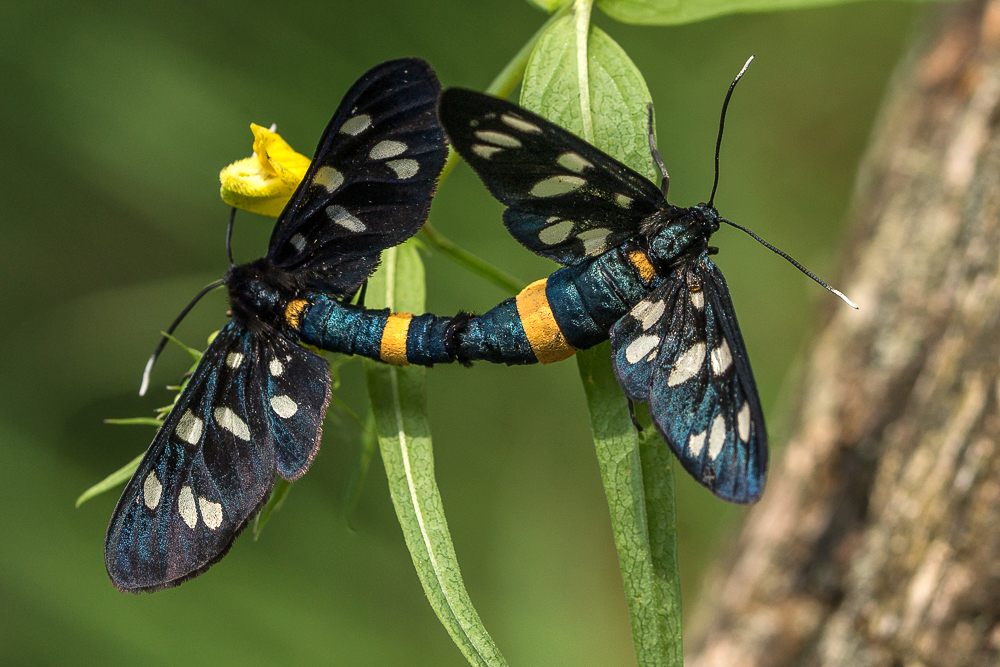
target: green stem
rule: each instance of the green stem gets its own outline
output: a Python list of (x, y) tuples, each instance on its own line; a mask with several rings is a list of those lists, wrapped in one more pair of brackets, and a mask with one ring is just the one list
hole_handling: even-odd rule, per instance
[(460, 266), (492, 283), (512, 295), (518, 294), (524, 287), (525, 283), (509, 275), (456, 244), (440, 234), (429, 223), (425, 223), (421, 230), (423, 240), (440, 252), (451, 259)]

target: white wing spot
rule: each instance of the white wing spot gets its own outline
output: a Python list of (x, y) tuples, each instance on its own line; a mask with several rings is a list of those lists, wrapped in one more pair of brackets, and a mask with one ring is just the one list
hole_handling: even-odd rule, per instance
[(692, 291), (690, 294), (690, 298), (693, 305), (696, 309), (701, 310), (704, 308), (704, 293), (701, 289), (697, 291)]
[(723, 339), (722, 344), (711, 352), (711, 362), (713, 373), (720, 376), (729, 368), (733, 361), (730, 349), (726, 340)]
[(371, 117), (366, 114), (361, 114), (351, 118), (344, 122), (340, 129), (340, 133), (348, 134), (352, 136), (355, 136), (366, 129), (371, 125)]
[(619, 206), (626, 209), (630, 207), (633, 200), (631, 197), (626, 196), (622, 194), (616, 194), (615, 198), (618, 205)]
[(499, 147), (480, 144), (474, 144), (471, 148), (472, 152), (484, 159), (490, 159), (495, 154), (503, 149)]
[(646, 358), (647, 363), (648, 362), (652, 361), (657, 357), (658, 353), (658, 349), (654, 349)]
[(177, 437), (192, 445), (196, 445), (200, 440), (203, 427), (203, 421), (194, 415), (189, 408), (182, 416), (175, 428), (175, 433)]
[(226, 362), (227, 366), (233, 369), (237, 369), (241, 364), (244, 358), (244, 354), (237, 352), (232, 352), (227, 355)]
[(188, 526), (193, 529), (197, 522), (197, 514), (193, 492), (190, 486), (183, 486), (178, 497), (178, 510), (181, 517)]
[(707, 432), (703, 431), (690, 437), (688, 443), (689, 448), (692, 456), (696, 458), (700, 456), (704, 448)]
[(149, 509), (154, 509), (158, 506), (162, 492), (162, 485), (152, 470), (147, 476), (143, 485), (143, 498), (146, 505)]
[(323, 186), (328, 192), (332, 193), (344, 183), (344, 177), (339, 171), (332, 167), (324, 166), (317, 170), (312, 183)]
[(726, 434), (725, 418), (720, 414), (715, 417), (712, 424), (709, 439), (709, 457), (714, 461), (720, 453), (725, 442)]
[(574, 226), (574, 222), (570, 220), (565, 220), (551, 225), (541, 230), (538, 234), (539, 240), (546, 245), (554, 245), (565, 241), (569, 236)]
[(331, 221), (353, 232), (360, 232), (366, 229), (365, 224), (360, 220), (348, 212), (344, 207), (337, 205), (333, 205), (326, 208), (327, 215)]
[(631, 314), (639, 320), (644, 331), (647, 330), (657, 323), (665, 311), (665, 303), (663, 300), (651, 303), (647, 301), (640, 302), (640, 305), (647, 304), (641, 311), (637, 312), (637, 308), (634, 308)]
[(407, 144), (398, 141), (388, 140), (383, 140), (373, 147), (369, 154), (369, 158), (373, 160), (380, 160), (396, 156), (401, 154), (407, 150)]
[(300, 253), (304, 249), (306, 245), (306, 240), (301, 234), (297, 233), (291, 237), (290, 242)]
[(587, 256), (595, 256), (605, 251), (607, 247), (607, 237), (611, 234), (610, 230), (603, 228), (586, 230), (576, 237), (584, 243), (584, 251)]
[(702, 341), (695, 344), (678, 357), (668, 378), (667, 384), (670, 388), (682, 384), (696, 375), (701, 367), (706, 353), (706, 344)]
[(575, 152), (564, 152), (557, 159), (557, 163), (569, 170), (578, 173), (582, 173), (587, 167), (593, 167), (593, 164)]
[(748, 442), (750, 435), (750, 411), (748, 403), (745, 400), (738, 414), (737, 419), (738, 430), (740, 439), (744, 442)]
[(530, 194), (537, 197), (549, 197), (564, 194), (576, 190), (586, 183), (585, 179), (574, 176), (558, 175), (543, 180), (539, 182), (531, 189)]
[(638, 337), (629, 344), (625, 351), (625, 355), (628, 362), (634, 364), (644, 357), (659, 344), (661, 340), (659, 336), (649, 335), (644, 335)]
[(475, 131), (475, 135), (479, 140), (505, 148), (519, 148), (523, 145), (517, 138), (503, 133), (487, 130)]
[(281, 376), (284, 370), (284, 366), (280, 361), (276, 359), (272, 359), (269, 364), (269, 370), (272, 376), (277, 377)]
[(501, 121), (511, 127), (524, 132), (541, 133), (541, 128), (529, 122), (510, 114), (501, 114)]
[(242, 440), (246, 441), (250, 441), (250, 433), (247, 424), (228, 407), (221, 407), (214, 410), (214, 416), (218, 425)]
[(293, 416), (297, 412), (298, 408), (297, 404), (287, 395), (271, 396), (270, 403), (273, 410), (282, 418), (287, 419)]
[(416, 160), (410, 159), (401, 159), (397, 160), (391, 160), (386, 163), (396, 174), (399, 179), (404, 180), (411, 178), (418, 173), (419, 168), (419, 164)]
[(223, 516), (221, 504), (210, 501), (203, 497), (199, 497), (198, 500), (201, 511), (202, 517), (206, 525), (210, 529), (215, 530), (221, 525)]

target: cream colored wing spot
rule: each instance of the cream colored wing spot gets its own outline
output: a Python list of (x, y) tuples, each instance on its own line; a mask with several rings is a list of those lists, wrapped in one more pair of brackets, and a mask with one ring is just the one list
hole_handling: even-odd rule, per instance
[(693, 344), (691, 347), (678, 357), (668, 377), (668, 386), (673, 387), (684, 383), (696, 375), (701, 367), (706, 353), (706, 345), (704, 341)]
[(478, 140), (504, 148), (519, 148), (523, 145), (518, 139), (510, 135), (499, 132), (488, 130), (481, 130), (474, 133)]
[(366, 114), (360, 114), (345, 121), (340, 129), (340, 133), (356, 136), (366, 129), (371, 125), (371, 117)]
[(198, 502), (204, 522), (209, 529), (214, 530), (221, 525), (223, 517), (221, 504), (210, 501), (203, 497), (199, 497)]
[(402, 142), (391, 140), (383, 140), (373, 147), (369, 154), (369, 158), (373, 160), (381, 160), (397, 156), (405, 152), (408, 148), (406, 144)]
[(219, 407), (214, 410), (214, 416), (219, 426), (228, 431), (241, 440), (250, 441), (250, 433), (247, 424), (228, 407)]
[(195, 416), (189, 408), (184, 413), (175, 428), (175, 435), (182, 440), (192, 445), (196, 445), (200, 440), (204, 424), (202, 420)]
[(750, 411), (748, 403), (745, 400), (738, 414), (737, 419), (738, 430), (740, 439), (745, 443), (749, 441), (751, 421), (750, 420)]
[(280, 417), (287, 419), (296, 414), (298, 407), (297, 403), (285, 394), (280, 396), (272, 396), (269, 402), (272, 408)]
[(183, 486), (178, 497), (178, 511), (182, 519), (189, 528), (193, 529), (197, 522), (197, 513), (193, 491), (190, 486)]
[(725, 418), (719, 413), (713, 421), (709, 437), (709, 457), (714, 461), (721, 452), (725, 442), (726, 434)]
[(149, 509), (154, 509), (158, 506), (162, 493), (162, 485), (156, 476), (155, 472), (151, 471), (144, 480), (143, 489), (143, 498), (146, 505)]
[(660, 344), (661, 337), (652, 335), (642, 335), (633, 340), (626, 348), (625, 355), (628, 362), (634, 364), (644, 357)]
[(542, 130), (537, 126), (511, 114), (501, 114), (501, 121), (509, 126), (522, 132), (537, 133), (541, 133)]

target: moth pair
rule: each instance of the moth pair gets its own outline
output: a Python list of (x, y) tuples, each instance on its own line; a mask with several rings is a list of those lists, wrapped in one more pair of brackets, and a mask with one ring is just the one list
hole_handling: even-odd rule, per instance
[[(666, 191), (576, 136), (513, 104), (468, 90), (452, 89), (443, 93), (428, 63), (405, 58), (377, 66), (352, 85), (325, 131), (306, 175), (278, 219), (265, 257), (226, 272), (232, 317), (212, 341), (118, 502), (107, 532), (105, 557), (109, 575), (118, 589), (136, 592), (172, 587), (200, 573), (219, 560), (269, 497), (276, 475), (292, 481), (306, 472), (317, 451), (330, 391), (330, 377), (323, 358), (297, 343), (404, 365), (484, 360), (514, 364), (558, 361), (610, 337), (615, 372), (630, 400), (648, 401), (653, 420), (687, 471), (721, 498), (738, 503), (755, 502), (763, 489), (767, 460), (767, 437), (756, 387), (724, 278), (709, 257), (708, 239), (723, 220), (710, 202), (686, 209), (667, 204)], [(381, 251), (409, 239), (424, 223), (448, 149), (447, 138), (507, 209), (503, 219), (509, 231), (528, 248), (565, 266), (482, 316), (443, 317), (370, 310), (351, 302), (378, 264)]]

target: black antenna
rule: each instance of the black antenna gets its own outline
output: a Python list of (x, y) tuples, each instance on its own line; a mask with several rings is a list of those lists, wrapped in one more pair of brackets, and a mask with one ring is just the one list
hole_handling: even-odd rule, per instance
[(224, 285), (224, 280), (219, 280), (204, 287), (182, 311), (173, 322), (163, 336), (146, 364), (142, 377), (139, 395), (144, 396), (148, 388), (150, 373), (155, 362), (169, 340), (168, 336), (172, 335), (175, 329), (201, 298), (211, 291)]
[(720, 153), (727, 108), (736, 85), (745, 73), (755, 56), (751, 56), (746, 62), (743, 67), (732, 82), (729, 88), (723, 104), (715, 154), (715, 178), (710, 198), (708, 202), (708, 207), (713, 207), (714, 199), (719, 181), (719, 175)]
[(827, 290), (841, 298), (850, 306), (858, 310), (858, 306), (851, 301), (848, 297), (838, 290), (832, 287), (808, 270), (787, 254), (764, 240), (760, 237), (748, 229), (740, 225), (725, 219), (720, 218), (721, 221), (744, 232), (769, 249), (784, 258), (802, 272)]
[(226, 247), (231, 267), (232, 269), (236, 266), (234, 261), (231, 243), (232, 235), (237, 208), (233, 205), (231, 212), (227, 229), (226, 240)]

